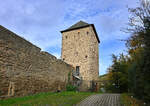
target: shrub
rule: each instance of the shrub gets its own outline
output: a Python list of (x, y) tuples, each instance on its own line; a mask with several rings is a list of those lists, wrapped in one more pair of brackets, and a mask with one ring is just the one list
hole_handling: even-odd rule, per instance
[(69, 91), (77, 91), (77, 87), (70, 84), (69, 83), (66, 87), (66, 90)]

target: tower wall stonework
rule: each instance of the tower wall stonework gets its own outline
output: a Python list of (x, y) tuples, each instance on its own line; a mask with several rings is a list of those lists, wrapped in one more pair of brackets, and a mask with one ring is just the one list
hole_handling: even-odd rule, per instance
[(73, 66), (73, 67), (80, 66), (80, 74), (82, 77), (82, 79), (87, 81), (98, 80), (99, 72), (99, 44), (96, 37), (95, 33), (92, 26), (88, 26), (88, 27), (81, 28), (68, 31), (64, 32), (62, 32), (62, 49), (61, 58), (67, 63)]

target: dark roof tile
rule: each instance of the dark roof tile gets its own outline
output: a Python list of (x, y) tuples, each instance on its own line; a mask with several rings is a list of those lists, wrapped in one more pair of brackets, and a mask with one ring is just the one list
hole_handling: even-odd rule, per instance
[(81, 21), (79, 21), (79, 22), (75, 24), (68, 28), (69, 31), (71, 29), (83, 27), (89, 25), (88, 23)]
[(71, 30), (80, 28), (85, 27), (91, 25), (87, 23), (82, 21), (80, 21), (78, 22), (65, 30), (61, 31), (62, 32), (70, 31)]

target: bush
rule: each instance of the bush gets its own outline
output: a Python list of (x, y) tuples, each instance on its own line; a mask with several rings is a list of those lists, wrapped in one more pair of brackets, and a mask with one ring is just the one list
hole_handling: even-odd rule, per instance
[[(130, 94), (123, 93), (122, 95), (121, 93), (121, 96), (120, 101), (122, 106), (144, 106), (144, 104), (142, 104), (144, 103), (136, 99)], [(150, 105), (145, 105), (145, 106), (149, 106)]]
[(77, 91), (77, 87), (70, 84), (69, 83), (66, 87), (66, 90), (69, 91)]

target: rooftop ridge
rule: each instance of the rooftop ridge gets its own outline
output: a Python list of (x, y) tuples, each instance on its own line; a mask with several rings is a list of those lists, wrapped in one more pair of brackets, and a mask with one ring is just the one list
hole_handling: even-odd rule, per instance
[(92, 25), (85, 22), (80, 20), (81, 21), (79, 21), (68, 28), (60, 32), (63, 32), (71, 30), (80, 28), (85, 27), (90, 25)]
[(89, 24), (85, 22), (80, 20), (80, 21), (68, 28), (68, 29), (72, 29), (85, 26), (89, 25)]

